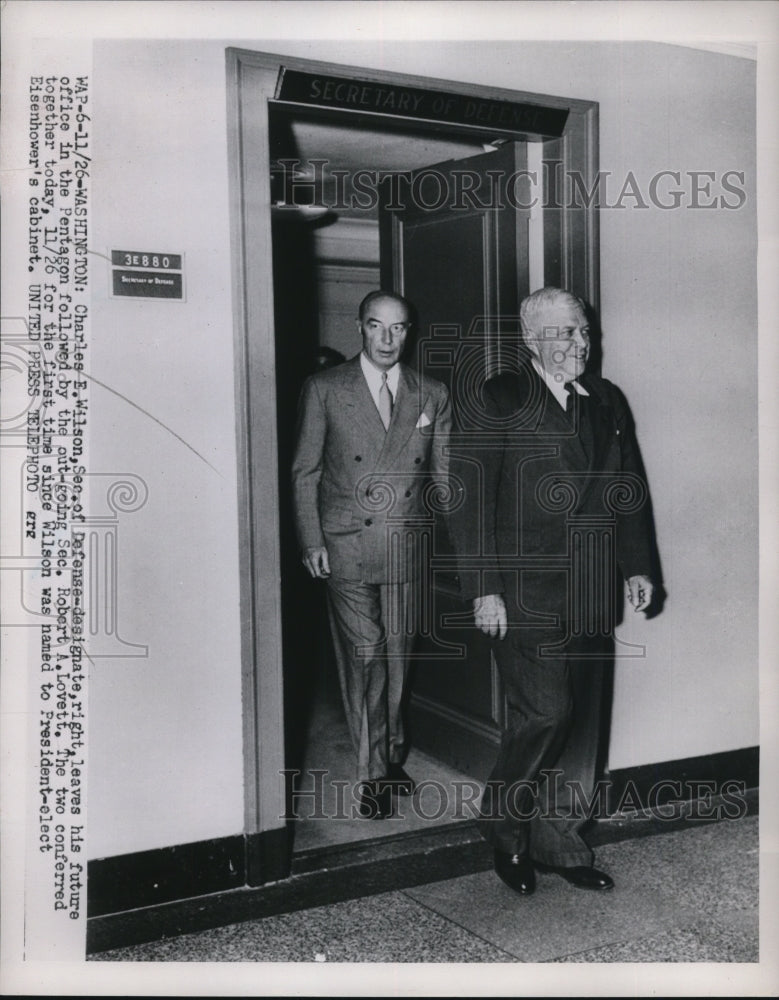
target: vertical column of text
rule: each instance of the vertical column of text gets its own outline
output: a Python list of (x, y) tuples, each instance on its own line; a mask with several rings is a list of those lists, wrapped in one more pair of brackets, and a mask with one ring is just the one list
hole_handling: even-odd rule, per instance
[(29, 144), (27, 344), (28, 364), (26, 450), (23, 478), (24, 608), (40, 638), (38, 655), (31, 659), (30, 723), (35, 734), (31, 776), (35, 782), (27, 884), (28, 944), (37, 957), (73, 957), (73, 946), (84, 941), (86, 864), (84, 830), (86, 671), (84, 648), (86, 476), (85, 439), (89, 406), (86, 375), (89, 311), (89, 281), (87, 251), (90, 169), (90, 108), (87, 76), (31, 76), (29, 88)]

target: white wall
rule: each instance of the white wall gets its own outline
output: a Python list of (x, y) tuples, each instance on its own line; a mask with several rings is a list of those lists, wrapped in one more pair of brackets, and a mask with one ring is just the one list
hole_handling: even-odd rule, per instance
[(109, 298), (109, 265), (93, 267), (92, 375), (135, 403), (135, 407), (97, 386), (91, 390), (91, 471), (134, 472), (148, 483), (149, 501), (143, 509), (120, 519), (118, 613), (123, 637), (149, 645), (148, 659), (96, 660), (90, 674), (89, 855), (97, 857), (239, 833), (243, 827), (242, 750), (238, 590), (237, 514), (229, 221), (228, 214), (224, 62), (221, 48), (140, 44), (95, 46), (94, 205), (90, 245), (96, 250), (131, 249), (185, 252), (186, 303)]
[[(133, 471), (149, 482), (150, 503), (121, 523), (120, 613), (123, 633), (150, 646), (148, 661), (96, 662), (90, 681), (90, 855), (94, 857), (238, 833), (242, 828), (241, 727), (232, 341), (225, 121), (224, 44), (204, 43), (100, 43), (95, 46), (95, 160), (93, 247), (185, 251), (188, 295), (186, 304), (108, 300), (106, 271), (95, 270), (92, 373), (172, 428), (217, 469), (213, 470), (160, 426), (109, 393), (92, 395), (93, 471)], [(601, 224), (602, 306), (604, 373), (623, 387), (634, 409), (654, 497), (659, 539), (669, 597), (663, 614), (650, 622), (629, 622), (621, 636), (646, 646), (645, 659), (620, 661), (617, 671), (610, 763), (613, 768), (734, 749), (757, 743), (757, 515), (754, 134), (754, 64), (747, 60), (656, 44), (504, 43), (377, 44), (318, 41), (245, 44), (252, 49), (600, 101), (601, 166), (621, 181), (630, 169), (645, 184), (657, 169), (746, 170), (750, 197), (741, 211), (604, 209)]]

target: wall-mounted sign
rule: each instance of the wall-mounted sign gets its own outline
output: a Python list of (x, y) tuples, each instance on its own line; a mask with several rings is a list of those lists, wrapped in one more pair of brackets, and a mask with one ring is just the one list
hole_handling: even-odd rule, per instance
[(112, 296), (124, 297), (159, 298), (173, 300), (184, 300), (183, 281), (183, 255), (155, 251), (111, 250), (110, 255), (112, 270)]
[(567, 109), (498, 100), (487, 100), (467, 95), (315, 74), (292, 70), (282, 69), (275, 99), (281, 101), (428, 121), (445, 121), (501, 133), (533, 133), (551, 137), (561, 137), (569, 114)]

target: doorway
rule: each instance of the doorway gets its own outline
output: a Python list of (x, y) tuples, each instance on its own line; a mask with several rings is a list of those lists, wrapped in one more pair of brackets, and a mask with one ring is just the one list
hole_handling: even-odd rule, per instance
[[(247, 832), (261, 835), (288, 832), (289, 779), (279, 780), (284, 771), (322, 769), (339, 778), (337, 763), (351, 756), (332, 660), (322, 594), (300, 566), (292, 529), (289, 476), (298, 392), (323, 346), (351, 358), (360, 348), (355, 322), (357, 305), (365, 292), (380, 285), (406, 294), (419, 309), (416, 362), (439, 379), (434, 353), (424, 349), (440, 332), (487, 322), (481, 350), (485, 369), (500, 370), (500, 340), (493, 320), (516, 314), (521, 296), (543, 283), (564, 285), (597, 305), (597, 216), (591, 205), (566, 204), (556, 187), (564, 173), (578, 171), (588, 191), (597, 172), (597, 110), (594, 104), (503, 92), (497, 98), (542, 103), (568, 112), (564, 134), (504, 133), (486, 124), (419, 121), (281, 99), (284, 74), (350, 77), (406, 90), (444, 87), (435, 81), (232, 50), (228, 53), (234, 126), (231, 139), (236, 270), (236, 337), (239, 453), (245, 476), (240, 495), (246, 547), (242, 546)], [(417, 779), (470, 782), (486, 772), (502, 724), (502, 694), (487, 645), (451, 624), (445, 640), (433, 629), (433, 642), (419, 647), (411, 708), (412, 744), (423, 754)], [(415, 215), (414, 198), (400, 212), (383, 185), (388, 178), (405, 178), (412, 184), (426, 171), (450, 176), (457, 166), (484, 172), (497, 163), (503, 173), (545, 167), (541, 204), (479, 209), (485, 197), (476, 197), (476, 211), (448, 215), (445, 203), (432, 208), (431, 195)], [(440, 623), (462, 612), (443, 540), (431, 614)], [(473, 281), (457, 283), (459, 297), (436, 278), (436, 260), (445, 273), (476, 275)], [(394, 835), (399, 826), (353, 822), (363, 836)], [(461, 652), (467, 644), (469, 663), (480, 661), (480, 684), (474, 689)], [(446, 88), (496, 100), (495, 91), (446, 83)], [(457, 309), (440, 311), (439, 303), (457, 298)], [(315, 840), (299, 837), (295, 848), (316, 846)], [(463, 246), (458, 258), (444, 247)], [(342, 824), (337, 837), (353, 837)], [(338, 829), (320, 822), (319, 831)], [(453, 822), (444, 812), (436, 821)]]
[[(358, 304), (371, 289), (393, 286), (391, 254), (380, 234), (387, 217), (381, 188), (391, 178), (401, 178), (436, 164), (468, 162), (485, 155), (483, 142), (439, 133), (433, 136), (419, 129), (360, 124), (343, 115), (318, 116), (304, 109), (272, 105), (269, 112), (277, 398), (278, 402), (282, 616), (287, 771), (300, 770), (288, 780), (294, 851), (416, 830), (472, 817), (480, 789), (475, 774), (462, 771), (457, 739), (424, 740), (432, 722), (442, 728), (437, 714), (424, 721), (414, 695), (410, 707), (411, 749), (407, 767), (421, 787), (411, 800), (398, 799), (392, 820), (378, 824), (347, 817), (352, 804), (355, 759), (344, 717), (325, 610), (325, 586), (309, 579), (298, 558), (288, 479), (294, 450), (296, 404), (304, 379), (320, 366), (321, 351), (329, 352), (328, 363), (352, 359), (362, 348), (356, 324)], [(415, 652), (410, 690), (414, 691), (432, 668), (434, 649), (425, 654), (420, 647)], [(406, 362), (427, 368), (422, 349), (431, 312), (427, 301), (415, 348), (407, 352)], [(498, 728), (493, 726), (491, 748), (496, 745)], [(467, 691), (461, 691), (461, 704), (467, 704)], [(449, 601), (456, 608), (456, 593)]]

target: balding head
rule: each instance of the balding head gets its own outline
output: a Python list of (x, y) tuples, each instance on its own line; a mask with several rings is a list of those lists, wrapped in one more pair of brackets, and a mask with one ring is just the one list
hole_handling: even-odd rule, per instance
[(407, 318), (410, 316), (410, 305), (404, 297), (396, 293), (382, 290), (375, 290), (368, 293), (360, 303), (358, 311), (358, 317), (361, 322), (365, 319), (366, 312), (373, 304), (382, 300), (386, 300), (397, 303), (405, 309)]

